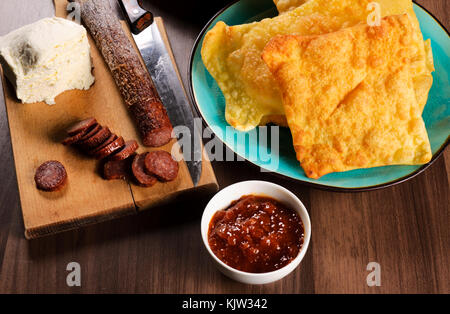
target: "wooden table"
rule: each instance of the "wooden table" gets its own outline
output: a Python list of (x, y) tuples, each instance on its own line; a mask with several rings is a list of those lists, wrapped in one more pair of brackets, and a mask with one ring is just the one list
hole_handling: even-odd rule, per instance
[[(217, 271), (203, 247), (199, 226), (201, 214), (208, 199), (197, 199), (181, 204), (175, 204), (141, 214), (42, 239), (30, 241), (25, 240), (7, 121), (4, 106), (0, 103), (0, 187), (0, 292), (9, 293), (268, 293), (449, 293), (449, 208), (450, 148), (424, 173), (406, 183), (379, 191), (351, 194), (334, 193), (317, 190), (260, 172), (257, 168), (245, 162), (214, 162), (214, 167), (221, 187), (243, 180), (252, 179), (268, 180), (285, 186), (299, 196), (308, 208), (313, 226), (311, 245), (300, 267), (282, 281), (264, 286), (247, 286), (229, 280)], [(198, 1), (184, 1), (148, 0), (145, 5), (157, 15), (163, 16), (185, 84), (187, 80), (188, 58), (195, 38), (208, 19), (229, 1), (223, 0), (210, 1), (207, 8)], [(0, 1), (0, 35), (27, 23), (52, 14), (53, 6), (50, 0)], [(419, 0), (421, 4), (431, 12), (449, 29), (450, 23), (450, 3), (446, 0)], [(67, 287), (66, 282), (68, 262), (78, 262), (81, 266), (81, 287)], [(367, 287), (366, 278), (369, 273), (366, 269), (369, 262), (378, 262), (381, 266), (381, 287)]]

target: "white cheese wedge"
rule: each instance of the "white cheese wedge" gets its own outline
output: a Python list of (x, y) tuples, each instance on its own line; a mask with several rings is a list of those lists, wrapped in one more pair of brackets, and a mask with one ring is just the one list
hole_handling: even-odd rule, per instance
[(66, 19), (54, 17), (55, 18), (46, 18), (16, 30), (0, 38), (0, 60), (5, 74), (15, 87), (17, 98), (24, 103), (30, 103), (44, 101), (48, 104), (54, 104), (56, 96), (64, 91), (74, 89), (86, 90), (93, 84), (94, 80), (92, 73), (92, 67), (89, 44), (86, 31), (84, 27)]

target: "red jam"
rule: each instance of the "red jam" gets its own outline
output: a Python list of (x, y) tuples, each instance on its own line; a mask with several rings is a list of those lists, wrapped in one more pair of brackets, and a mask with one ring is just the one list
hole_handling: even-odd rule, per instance
[(227, 209), (219, 211), (213, 216), (209, 226), (208, 237), (209, 245), (216, 256), (226, 264), (238, 270), (253, 273), (260, 273), (273, 271), (282, 268), (296, 258), (303, 244), (304, 234), (304, 228), (300, 217), (296, 211), (285, 206), (276, 200), (268, 197), (249, 195), (242, 197), (238, 200), (233, 202)]

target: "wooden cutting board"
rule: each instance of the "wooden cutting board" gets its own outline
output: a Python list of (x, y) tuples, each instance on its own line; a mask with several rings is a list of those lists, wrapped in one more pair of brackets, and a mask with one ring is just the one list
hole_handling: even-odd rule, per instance
[[(64, 146), (60, 142), (65, 136), (65, 129), (77, 120), (92, 116), (96, 118), (100, 124), (108, 126), (114, 133), (123, 136), (125, 140), (136, 139), (141, 146), (137, 152), (141, 152), (153, 150), (143, 146), (132, 119), (129, 115), (107, 66), (90, 35), (89, 38), (94, 68), (95, 84), (87, 91), (76, 90), (64, 92), (56, 98), (56, 104), (51, 106), (44, 103), (24, 104), (16, 99), (13, 87), (1, 73), (20, 197), (25, 228), (25, 237), (31, 239), (135, 213), (161, 204), (190, 193), (212, 193), (218, 189), (217, 181), (210, 163), (204, 154), (201, 180), (195, 189), (185, 162), (180, 162), (180, 169), (178, 177), (175, 181), (167, 183), (158, 183), (150, 188), (142, 188), (125, 181), (107, 181), (102, 178), (98, 161), (83, 155), (73, 148)], [(61, 192), (42, 192), (35, 187), (34, 176), (36, 168), (46, 160), (58, 160), (65, 165), (68, 175), (68, 184)], [(55, 0), (56, 16), (66, 17), (66, 1)], [(169, 51), (170, 47), (161, 18), (155, 18)], [(175, 150), (179, 151), (177, 140), (175, 140), (161, 148), (170, 152), (175, 144)], [(131, 38), (128, 28), (123, 22), (124, 29)]]

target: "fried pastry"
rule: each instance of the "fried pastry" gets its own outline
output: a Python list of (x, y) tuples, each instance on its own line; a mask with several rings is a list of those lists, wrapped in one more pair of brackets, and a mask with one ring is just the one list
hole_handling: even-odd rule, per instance
[(382, 18), (380, 26), (369, 26), (364, 23), (329, 34), (314, 36), (287, 35), (274, 38), (264, 49), (263, 58), (279, 84), (283, 97), (284, 107), (291, 132), (297, 157), (307, 176), (315, 179), (332, 172), (338, 172), (361, 168), (403, 164), (408, 165), (424, 164), (430, 161), (432, 154), (426, 129), (421, 115), (422, 111), (415, 94), (413, 65), (417, 47), (414, 44), (414, 28), (407, 14)]
[(277, 7), (279, 13), (281, 14), (292, 10), (300, 6), (309, 0), (273, 0), (273, 1)]
[[(201, 52), (203, 61), (207, 69), (217, 82), (223, 93), (226, 103), (225, 118), (230, 125), (241, 131), (247, 131), (270, 122), (283, 126), (287, 126), (279, 88), (273, 77), (261, 58), (262, 51), (271, 38), (277, 35), (297, 34), (302, 35), (315, 35), (328, 33), (366, 21), (368, 16), (367, 5), (372, 0), (310, 0), (293, 10), (274, 18), (248, 24), (233, 26), (228, 26), (220, 21), (206, 34)], [(412, 39), (416, 50), (411, 65), (414, 69), (414, 76), (413, 80), (419, 102), (424, 107), (432, 81), (432, 63), (425, 60), (432, 60), (432, 56), (427, 58), (419, 25), (413, 10), (411, 0), (379, 0), (382, 16), (386, 16), (405, 13), (410, 15), (415, 30)]]

